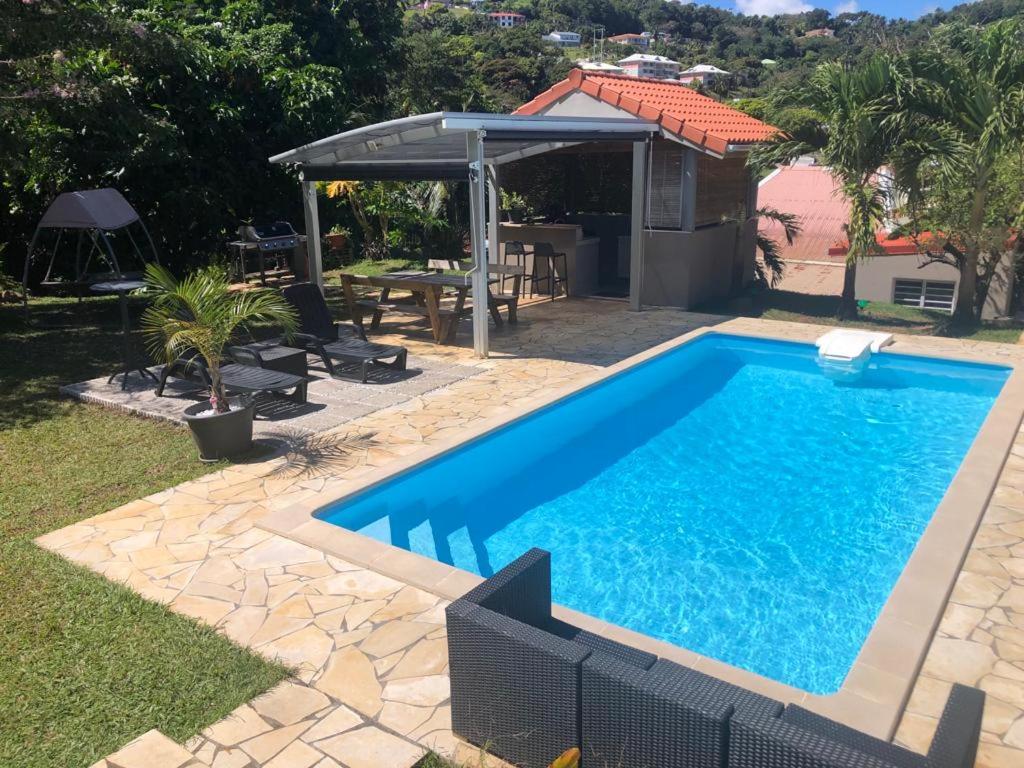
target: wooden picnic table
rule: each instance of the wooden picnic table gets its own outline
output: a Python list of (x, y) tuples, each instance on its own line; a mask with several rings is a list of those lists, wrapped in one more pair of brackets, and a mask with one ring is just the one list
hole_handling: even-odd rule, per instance
[[(346, 301), (354, 323), (362, 327), (365, 313), (373, 313), (369, 329), (376, 330), (384, 313), (391, 312), (420, 315), (429, 320), (435, 343), (449, 343), (454, 341), (459, 319), (470, 312), (465, 306), (471, 287), (470, 275), (406, 272), (377, 276), (368, 276), (343, 273), (340, 276)], [(390, 300), (390, 292), (395, 289), (411, 292), (414, 303), (398, 303)], [(381, 290), (378, 299), (356, 295), (355, 286), (373, 287)], [(455, 300), (451, 308), (441, 306), (441, 298), (446, 291), (454, 291)], [(498, 281), (489, 277), (489, 284)]]

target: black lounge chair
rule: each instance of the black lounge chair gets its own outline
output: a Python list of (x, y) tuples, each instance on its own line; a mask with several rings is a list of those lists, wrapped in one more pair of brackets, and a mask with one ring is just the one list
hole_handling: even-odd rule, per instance
[[(268, 369), (238, 361), (258, 358), (243, 348), (231, 347), (228, 351), (237, 362), (222, 363), (220, 367), (222, 381), (229, 393), (252, 394), (263, 392), (283, 393), (289, 390), (295, 390), (288, 398), (299, 404), (306, 404), (308, 379), (297, 375)], [(196, 353), (180, 357), (163, 368), (156, 391), (158, 397), (162, 396), (168, 379), (175, 378), (191, 381), (207, 387), (212, 386), (212, 380), (204, 359)]]
[[(406, 369), (407, 351), (404, 347), (374, 343), (368, 341), (362, 328), (356, 325), (334, 322), (320, 288), (313, 283), (299, 283), (282, 288), (282, 295), (295, 309), (299, 318), (299, 332), (293, 334), (292, 340), (282, 340), (281, 344), (295, 346), (320, 357), (329, 374), (336, 376), (334, 361), (360, 364), (361, 369), (361, 381), (365, 384), (370, 366), (376, 365), (401, 371)], [(395, 358), (391, 363), (381, 362), (389, 358)]]
[(972, 768), (979, 742), (985, 693), (974, 688), (954, 684), (928, 753), (923, 755), (866, 734), (796, 706), (782, 703), (703, 673), (580, 630), (550, 616), (550, 555), (534, 548), (446, 608), (453, 733), (523, 768), (542, 768), (568, 747), (581, 748), (583, 768)]

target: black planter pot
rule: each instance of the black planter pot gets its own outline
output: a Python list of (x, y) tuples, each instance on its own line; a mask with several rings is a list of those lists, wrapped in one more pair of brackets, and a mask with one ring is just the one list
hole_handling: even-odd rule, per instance
[(255, 407), (251, 399), (229, 398), (233, 406), (239, 404), (244, 406), (225, 413), (200, 416), (202, 412), (210, 410), (210, 403), (205, 401), (185, 408), (184, 418), (190, 429), (194, 440), (199, 450), (200, 460), (204, 462), (214, 462), (221, 459), (242, 454), (251, 450), (254, 413)]

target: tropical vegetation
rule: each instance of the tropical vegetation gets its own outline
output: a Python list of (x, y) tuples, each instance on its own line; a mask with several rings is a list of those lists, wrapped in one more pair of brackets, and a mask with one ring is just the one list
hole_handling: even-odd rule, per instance
[(784, 130), (777, 139), (754, 152), (753, 164), (766, 167), (810, 153), (830, 168), (851, 208), (846, 230), (848, 248), (840, 317), (855, 317), (854, 283), (857, 263), (883, 251), (879, 237), (910, 232), (930, 261), (952, 264), (960, 273), (955, 314), (960, 322), (979, 321), (992, 281), (1010, 278), (998, 270), (1008, 251), (1015, 261), (1024, 248), (1020, 231), (1024, 218), (1024, 66), (1024, 17), (999, 21), (982, 29), (956, 25), (944, 27), (925, 45), (906, 51), (882, 51), (858, 65), (831, 62), (819, 65), (806, 83), (775, 90), (765, 104), (765, 116)]
[[(928, 14), (917, 21), (889, 20), (866, 12), (831, 14), (823, 10), (769, 17), (742, 15), (711, 6), (643, 0), (488, 0), (471, 11), (457, 7), (404, 8), (393, 0), (348, 0), (344, 3), (205, 0), (177, 3), (140, 0), (34, 0), (6, 4), (0, 38), (0, 206), (6, 217), (0, 240), (0, 272), (18, 276), (30, 232), (54, 194), (68, 189), (115, 186), (136, 206), (153, 232), (164, 263), (177, 272), (208, 261), (243, 222), (279, 219), (302, 221), (301, 201), (291, 172), (268, 164), (266, 157), (316, 138), (386, 118), (440, 109), (508, 112), (565, 76), (575, 59), (601, 51), (594, 37), (646, 30), (654, 35), (653, 51), (689, 64), (712, 63), (733, 74), (715, 83), (712, 94), (762, 115), (772, 90), (802, 84), (823, 61), (855, 66), (881, 50), (915, 50), (927, 44), (942, 24), (983, 25), (1024, 13), (1024, 0), (986, 0)], [(460, 237), (460, 189), (455, 188), (444, 206), (449, 229), (398, 216), (387, 239), (416, 242), (426, 229), (442, 249)], [(358, 250), (366, 233), (344, 194), (322, 206), (324, 231), (336, 223), (352, 230)], [(500, 7), (521, 11), (529, 22), (517, 29), (496, 29), (482, 13)], [(574, 29), (584, 36), (581, 48), (563, 50), (540, 39), (553, 29)], [(636, 50), (605, 42), (604, 59), (613, 60)], [(807, 37), (807, 31), (827, 27), (834, 36)]]

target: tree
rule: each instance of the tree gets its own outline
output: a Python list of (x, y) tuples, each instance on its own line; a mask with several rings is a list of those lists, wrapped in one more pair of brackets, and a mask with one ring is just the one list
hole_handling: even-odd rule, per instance
[(914, 79), (904, 85), (906, 93), (902, 118), (913, 123), (903, 129), (907, 139), (896, 157), (897, 181), (908, 197), (913, 230), (933, 233), (927, 245), (931, 259), (956, 266), (960, 274), (955, 316), (963, 322), (979, 320), (993, 275), (1011, 240), (1015, 240), (1022, 194), (1019, 170), (1024, 138), (1024, 20), (1016, 19), (999, 22), (982, 29), (960, 25), (947, 27), (926, 47), (910, 54)]
[(390, 0), (352, 0), (336, 4), (307, 0), (290, 3), (256, 0), (225, 3), (172, 3), (141, 0), (38, 0), (5, 4), (0, 43), (0, 208), (4, 211), (9, 267), (16, 270), (32, 228), (57, 192), (114, 185), (123, 192), (145, 219), (156, 241), (163, 262), (178, 269), (208, 259), (242, 220), (271, 217), (301, 219), (300, 199), (291, 173), (266, 161), (272, 154), (388, 115), (396, 44), (401, 28), (401, 10)]
[[(759, 230), (756, 237), (756, 246), (762, 255), (760, 261), (755, 261), (755, 280), (763, 286), (773, 288), (783, 276), (785, 267), (780, 251), (780, 242)], [(792, 245), (802, 230), (799, 218), (792, 214), (782, 212), (770, 207), (762, 206), (756, 211), (755, 218), (776, 223), (781, 226), (787, 243)]]
[(448, 191), (442, 182), (419, 182), (415, 183), (338, 181), (326, 184), (328, 198), (345, 198), (363, 234), (362, 252), (372, 258), (386, 258), (393, 248), (415, 237), (444, 227), (444, 221), (441, 217)]
[(857, 262), (881, 252), (875, 236), (886, 215), (886, 201), (880, 174), (900, 143), (899, 124), (890, 118), (896, 106), (897, 83), (905, 77), (899, 58), (880, 52), (858, 67), (831, 62), (819, 65), (807, 83), (775, 93), (769, 107), (769, 120), (784, 130), (778, 138), (752, 153), (751, 162), (756, 165), (773, 167), (806, 154), (814, 154), (830, 169), (850, 207), (850, 217), (845, 225), (848, 247), (839, 315), (842, 319), (856, 318), (855, 282)]
[(205, 363), (211, 379), (211, 405), (217, 413), (229, 412), (229, 403), (221, 375), (220, 366), (225, 348), (235, 337), (239, 329), (251, 323), (274, 323), (281, 326), (287, 336), (293, 334), (297, 325), (297, 318), (293, 308), (278, 292), (268, 288), (259, 288), (243, 291), (233, 291), (226, 273), (218, 267), (208, 267), (195, 272), (178, 282), (164, 267), (151, 262), (146, 269), (146, 284), (154, 299), (142, 316), (141, 325), (154, 357), (171, 363), (182, 356), (199, 355)]

